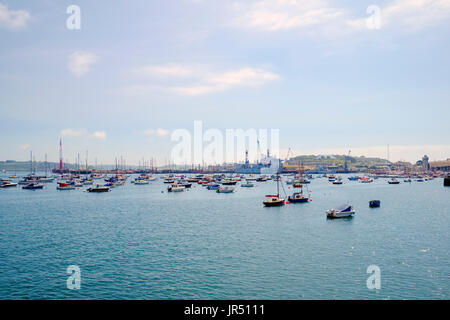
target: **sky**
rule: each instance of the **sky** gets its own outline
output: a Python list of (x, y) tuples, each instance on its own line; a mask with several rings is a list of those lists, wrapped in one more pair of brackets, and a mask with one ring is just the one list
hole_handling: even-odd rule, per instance
[[(282, 0), (228, 1), (210, 0), (124, 1), (0, 0), (0, 159), (29, 160), (30, 149), (39, 161), (47, 154), (49, 161), (58, 161), (59, 139), (63, 141), (65, 161), (74, 162), (79, 152), (83, 159), (87, 150), (90, 162), (113, 164), (115, 157), (124, 157), (128, 165), (155, 158), (158, 165), (167, 163), (175, 144), (170, 135), (177, 129), (193, 130), (194, 121), (202, 121), (204, 129), (279, 129), (281, 158), (286, 157), (290, 147), (293, 155), (310, 154), (351, 154), (386, 158), (389, 144), (389, 160), (418, 161), (425, 153), (433, 160), (450, 158), (450, 0), (388, 0), (384, 1)], [(80, 14), (70, 8), (76, 4)]]

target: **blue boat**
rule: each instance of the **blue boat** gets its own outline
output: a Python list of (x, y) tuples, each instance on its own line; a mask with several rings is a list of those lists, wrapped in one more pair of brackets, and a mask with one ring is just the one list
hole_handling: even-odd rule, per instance
[(381, 204), (380, 200), (371, 200), (369, 203), (369, 207), (371, 208), (375, 208), (380, 207), (380, 203)]
[(294, 195), (288, 197), (288, 201), (294, 203), (307, 203), (309, 201), (309, 197), (304, 196), (302, 192), (296, 192), (292, 194)]
[(207, 188), (209, 190), (217, 190), (221, 187), (220, 186), (219, 184), (211, 184), (213, 185), (208, 185)]

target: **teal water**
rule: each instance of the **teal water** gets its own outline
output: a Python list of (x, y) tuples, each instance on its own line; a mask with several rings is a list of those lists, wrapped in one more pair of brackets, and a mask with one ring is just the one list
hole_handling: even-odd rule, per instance
[[(150, 185), (134, 185), (130, 183), (104, 194), (90, 194), (81, 190), (57, 191), (55, 183), (49, 184), (42, 190), (0, 189), (0, 299), (450, 299), (450, 208), (450, 188), (444, 188), (442, 179), (419, 183), (388, 185), (386, 179), (379, 179), (370, 185), (347, 181), (342, 185), (333, 185), (319, 177), (309, 185), (313, 201), (306, 204), (291, 204), (278, 208), (263, 208), (264, 194), (273, 194), (276, 186), (274, 181), (258, 183), (256, 188), (237, 188), (234, 194), (219, 194), (197, 185), (189, 191), (178, 193), (161, 193), (167, 186), (158, 181)], [(347, 201), (357, 209), (353, 219), (326, 220), (325, 210)], [(69, 290), (66, 286), (68, 265), (78, 265), (81, 270), (81, 290)], [(368, 265), (378, 265), (381, 270), (381, 289), (369, 290), (366, 285)], [(381, 199), (381, 208), (369, 209), (368, 202), (373, 199)]]

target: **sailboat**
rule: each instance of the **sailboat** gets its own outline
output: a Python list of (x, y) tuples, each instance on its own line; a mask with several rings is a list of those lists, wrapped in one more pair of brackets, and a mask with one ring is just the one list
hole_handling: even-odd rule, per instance
[(266, 197), (271, 198), (263, 202), (264, 206), (269, 207), (279, 206), (283, 206), (285, 203), (285, 199), (280, 197), (279, 194), (279, 176), (277, 172), (277, 178), (275, 179), (277, 183), (277, 194), (275, 195), (266, 195)]
[(294, 203), (306, 203), (310, 200), (309, 193), (309, 192), (307, 188), (308, 196), (305, 196), (303, 193), (303, 186), (300, 192), (294, 192), (293, 195), (288, 197), (288, 201)]

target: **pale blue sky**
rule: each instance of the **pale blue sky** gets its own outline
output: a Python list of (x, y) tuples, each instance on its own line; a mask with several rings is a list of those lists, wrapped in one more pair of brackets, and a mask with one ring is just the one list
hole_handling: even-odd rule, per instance
[[(179, 128), (192, 129), (194, 120), (202, 120), (206, 128), (280, 128), (281, 156), (290, 147), (298, 154), (347, 152), (384, 157), (389, 143), (391, 159), (415, 161), (426, 152), (433, 159), (450, 158), (450, 0), (348, 1), (316, 0), (202, 1), (198, 0), (160, 1), (42, 1), (0, 0), (0, 107), (2, 122), (0, 129), (0, 159), (28, 159), (31, 148), (39, 161), (47, 153), (50, 160), (57, 161), (59, 137), (63, 138), (66, 159), (73, 161), (77, 154), (89, 150), (90, 159), (113, 164), (115, 156), (124, 156), (130, 164), (154, 156), (161, 164), (167, 159), (174, 144), (170, 140), (170, 131)], [(81, 8), (81, 30), (68, 30), (66, 8), (73, 3)], [(381, 29), (369, 29), (366, 24), (370, 4), (380, 6)]]

